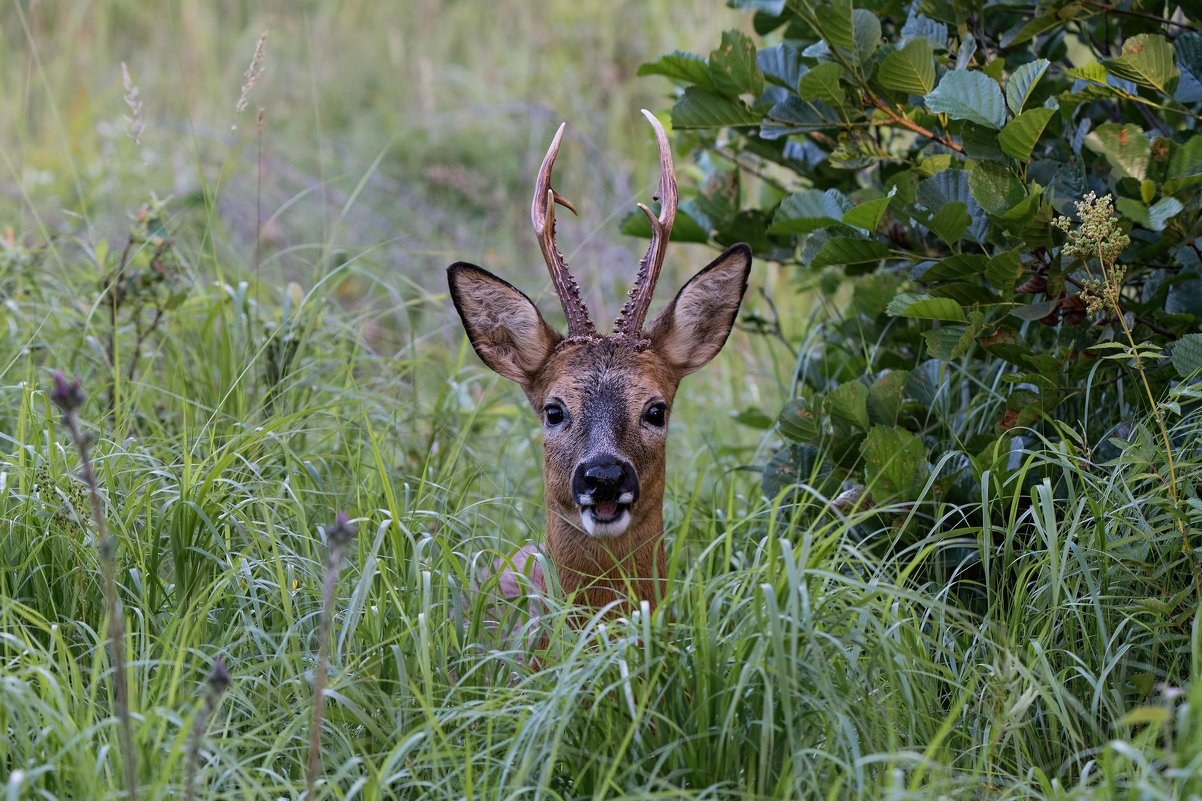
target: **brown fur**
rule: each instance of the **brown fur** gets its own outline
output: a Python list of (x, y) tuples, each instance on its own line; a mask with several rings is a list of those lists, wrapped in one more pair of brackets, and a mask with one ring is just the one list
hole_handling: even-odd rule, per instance
[[(490, 368), (520, 384), (539, 417), (550, 400), (563, 407), (565, 423), (545, 427), (544, 452), (545, 500), (548, 514), (547, 549), (557, 567), (563, 589), (596, 610), (618, 601), (647, 601), (654, 607), (664, 595), (665, 565), (662, 510), (666, 462), (667, 425), (659, 428), (642, 420), (649, 403), (663, 402), (670, 411), (680, 379), (712, 360), (723, 345), (733, 325), (745, 288), (751, 262), (749, 248), (736, 244), (692, 279), (644, 332), (648, 340), (636, 342), (619, 335), (566, 341), (545, 323), (529, 299), (507, 283), (472, 265), (452, 265), (449, 274), (452, 296), (475, 350)], [(640, 495), (630, 509), (631, 523), (623, 534), (610, 538), (591, 537), (584, 531), (571, 486), (573, 472), (586, 458), (604, 452), (622, 457), (635, 467)]]

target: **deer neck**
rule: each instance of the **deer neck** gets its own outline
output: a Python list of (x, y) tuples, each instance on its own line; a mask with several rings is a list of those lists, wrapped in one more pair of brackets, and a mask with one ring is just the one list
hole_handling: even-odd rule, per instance
[(601, 539), (591, 537), (548, 504), (547, 544), (550, 555), (557, 567), (561, 586), (567, 595), (575, 594), (578, 602), (597, 610), (618, 600), (626, 601), (632, 608), (646, 600), (653, 610), (664, 595), (666, 562), (663, 541), (662, 493), (657, 497), (644, 497), (640, 502), (641, 508), (626, 532), (617, 537)]

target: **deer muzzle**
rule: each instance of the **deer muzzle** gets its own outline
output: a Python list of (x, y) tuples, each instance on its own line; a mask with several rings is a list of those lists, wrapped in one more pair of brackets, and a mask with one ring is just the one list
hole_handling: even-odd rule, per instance
[(631, 508), (638, 498), (639, 488), (637, 473), (629, 462), (611, 454), (602, 454), (582, 462), (575, 470), (572, 482), (572, 493), (580, 509), (581, 521), (587, 534), (596, 538), (612, 538), (625, 533), (631, 521)]

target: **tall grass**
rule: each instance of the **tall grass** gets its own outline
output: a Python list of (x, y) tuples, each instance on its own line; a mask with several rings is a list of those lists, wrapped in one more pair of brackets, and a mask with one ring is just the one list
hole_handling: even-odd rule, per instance
[[(0, 14), (0, 75), (20, 76), (21, 100), (0, 102), (6, 213), (15, 221), (0, 271), (0, 715), (0, 776), (7, 798), (119, 798), (122, 785), (100, 554), (76, 455), (65, 443), (46, 389), (53, 369), (82, 376), (93, 397), (81, 410), (116, 552), (138, 793), (151, 798), (301, 798), (309, 762), (314, 692), (324, 685), (316, 798), (1169, 798), (1200, 794), (1202, 622), (1184, 577), (1164, 568), (1181, 549), (1174, 513), (1197, 528), (1199, 512), (1149, 503), (1154, 476), (1136, 451), (1111, 452), (1064, 434), (1053, 447), (1031, 432), (982, 479), (980, 502), (953, 508), (931, 493), (913, 507), (840, 513), (805, 486), (783, 499), (762, 499), (752, 465), (773, 434), (725, 422), (734, 410), (778, 408), (797, 365), (782, 343), (737, 332), (715, 365), (687, 380), (674, 413), (667, 499), (670, 594), (659, 612), (568, 624), (575, 610), (557, 595), (543, 600), (540, 637), (504, 636), (487, 625), (488, 599), (468, 591), (495, 557), (538, 535), (543, 519), (536, 425), (515, 390), (483, 370), (448, 319), (440, 270), (451, 259), (480, 257), (528, 288), (543, 281), (524, 222), (528, 175), (553, 119), (568, 117), (583, 133), (565, 152), (565, 194), (592, 197), (572, 258), (599, 293), (626, 278), (640, 244), (613, 236), (614, 220), (654, 180), (654, 152), (630, 110), (655, 101), (654, 89), (625, 79), (644, 56), (713, 39), (710, 5), (646, 6), (501, 4), (494, 20), (477, 4), (273, 6), (13, 5)], [(187, 298), (138, 349), (128, 325), (116, 332), (119, 353), (139, 368), (119, 371), (108, 360), (102, 279), (128, 226), (122, 213), (164, 186), (178, 194), (168, 226), (192, 280)], [(937, 407), (968, 440), (1004, 399), (1001, 387), (951, 368)], [(254, 124), (232, 110), (260, 30), (272, 30), (253, 104), (265, 106), (263, 231), (256, 231)], [(361, 519), (323, 628), (329, 554), (316, 532), (340, 508)], [(1200, 483), (1198, 417), (1187, 404), (1174, 432), (1182, 487)], [(126, 114), (120, 63), (127, 62), (147, 120), (141, 147), (104, 123)], [(799, 340), (811, 312), (805, 298), (774, 291), (788, 338)], [(681, 248), (672, 259), (681, 278), (705, 257)], [(227, 666), (229, 686), (214, 695), (212, 667)], [(757, 264), (755, 282), (775, 291), (775, 275)], [(251, 255), (263, 233), (263, 270)]]

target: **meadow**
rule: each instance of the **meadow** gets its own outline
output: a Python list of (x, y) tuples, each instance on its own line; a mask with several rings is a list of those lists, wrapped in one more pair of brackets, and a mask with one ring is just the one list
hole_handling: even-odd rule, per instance
[[(468, 590), (497, 556), (539, 536), (544, 523), (539, 425), (516, 387), (489, 373), (471, 350), (446, 296), (445, 267), (458, 259), (482, 264), (525, 290), (559, 320), (528, 218), (533, 174), (556, 124), (569, 122), (557, 180), (581, 213), (561, 220), (560, 241), (594, 308), (615, 309), (646, 242), (620, 234), (617, 223), (655, 186), (655, 148), (639, 107), (667, 115), (671, 85), (636, 69), (671, 49), (705, 51), (747, 13), (713, 3), (475, 2), (11, 3), (0, 9), (0, 611), (0, 779), (7, 800), (129, 798), (125, 772), (134, 761), (138, 798), (304, 798), (319, 674), (327, 674), (315, 798), (1039, 798), (1202, 798), (1202, 617), (1189, 579), (1161, 569), (1182, 547), (1177, 520), (1199, 523), (1198, 502), (1175, 518), (1146, 459), (1074, 441), (1071, 421), (1054, 443), (1027, 436), (969, 504), (948, 504), (929, 482), (919, 502), (841, 512), (813, 486), (765, 498), (758, 469), (781, 443), (773, 416), (794, 391), (798, 367), (840, 312), (794, 289), (788, 269), (758, 260), (742, 315), (780, 321), (779, 337), (740, 326), (712, 366), (685, 380), (673, 412), (665, 510), (671, 592), (660, 612), (574, 623), (571, 602), (552, 594), (539, 622), (547, 636), (533, 667), (523, 608), (509, 610), (519, 631), (504, 637), (487, 626), (489, 599)], [(100, 544), (73, 440), (51, 398), (54, 372), (79, 378), (88, 397), (80, 411), (112, 536), (133, 746), (122, 747)], [(965, 437), (991, 429), (1007, 387), (947, 365), (929, 411)], [(1198, 410), (1185, 398), (1173, 423), (1181, 487), (1202, 484)], [(713, 255), (701, 245), (671, 248), (660, 302)], [(341, 512), (357, 523), (326, 608), (330, 533)]]

